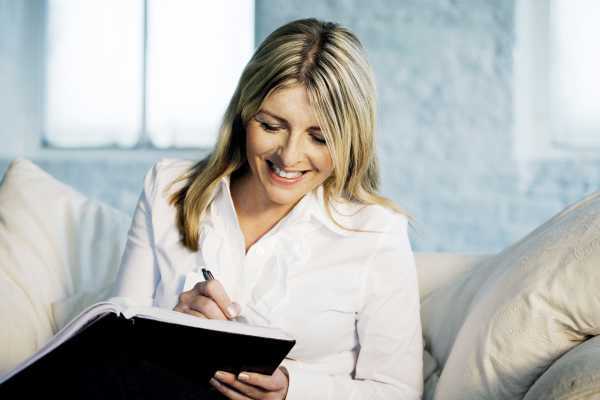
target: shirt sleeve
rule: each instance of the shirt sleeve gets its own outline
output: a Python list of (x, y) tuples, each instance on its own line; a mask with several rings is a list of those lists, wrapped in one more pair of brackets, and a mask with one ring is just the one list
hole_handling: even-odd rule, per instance
[(121, 258), (119, 271), (113, 292), (113, 296), (124, 297), (136, 304), (149, 306), (153, 304), (154, 293), (159, 277), (159, 273), (154, 252), (152, 220), (152, 204), (155, 197), (157, 184), (157, 175), (161, 160), (146, 173), (143, 187), (136, 206), (128, 233), (125, 249)]
[(407, 221), (405, 217), (395, 218), (388, 228), (382, 235), (376, 250), (371, 257), (371, 262), (367, 264), (363, 281), (362, 306), (358, 314), (356, 327), (360, 345), (354, 376), (332, 375), (312, 370), (309, 364), (301, 361), (286, 359), (282, 364), (289, 372), (289, 385), (286, 400), (309, 399), (383, 399), (414, 400), (423, 398), (423, 346), (420, 316), (420, 302), (415, 261), (407, 232)]

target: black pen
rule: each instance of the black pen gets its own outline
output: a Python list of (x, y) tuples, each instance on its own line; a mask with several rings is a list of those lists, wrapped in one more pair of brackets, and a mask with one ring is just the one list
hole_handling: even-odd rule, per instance
[(214, 280), (214, 276), (212, 274), (210, 270), (203, 268), (202, 269), (202, 273), (206, 281), (210, 280)]
[[(207, 268), (202, 268), (202, 273), (206, 281), (213, 280), (215, 279), (213, 275), (210, 270), (206, 269)], [(232, 318), (234, 320), (240, 322), (247, 322), (246, 318), (240, 315), (237, 316)]]

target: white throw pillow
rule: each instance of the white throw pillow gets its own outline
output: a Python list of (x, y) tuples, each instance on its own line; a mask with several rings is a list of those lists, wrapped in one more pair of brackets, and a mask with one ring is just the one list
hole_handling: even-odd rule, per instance
[(58, 181), (27, 159), (18, 158), (10, 164), (0, 185), (0, 290), (2, 294), (0, 309), (0, 374), (8, 371), (39, 348), (65, 323), (64, 318), (77, 310), (62, 308), (63, 320), (57, 322), (52, 312), (52, 303), (77, 295), (82, 292), (98, 292), (110, 284), (116, 275), (130, 222), (128, 215), (100, 202), (91, 200), (67, 185)]
[(540, 375), (559, 357), (590, 336), (600, 334), (600, 222), (600, 192), (596, 192), (569, 206), (510, 247), (486, 260), (449, 286), (435, 291), (421, 304), (428, 329), (424, 334), (432, 345), (432, 352), (443, 368), (435, 393), (436, 400), (521, 399)]

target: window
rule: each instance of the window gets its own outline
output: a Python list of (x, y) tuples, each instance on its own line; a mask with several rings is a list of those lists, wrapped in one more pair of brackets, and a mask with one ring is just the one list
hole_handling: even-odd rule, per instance
[(516, 46), (514, 55), (515, 152), (517, 159), (546, 159), (572, 157), (597, 157), (600, 153), (600, 73), (600, 23), (600, 2), (593, 0), (523, 0), (516, 3)]
[(553, 92), (550, 97), (554, 102), (552, 109), (556, 116), (557, 129), (555, 141), (582, 145), (600, 145), (600, 3), (596, 0), (555, 0), (550, 10), (551, 38), (551, 69), (550, 74)]
[(190, 0), (88, 0), (84, 2), (65, 0), (48, 0), (46, 111), (44, 126), (44, 140), (47, 146), (72, 148), (93, 147), (138, 148), (142, 147), (161, 148), (209, 147), (214, 143), (222, 116), (244, 66), (251, 56), (254, 45), (254, 2), (250, 0), (237, 0), (234, 6), (226, 2), (209, 2)]

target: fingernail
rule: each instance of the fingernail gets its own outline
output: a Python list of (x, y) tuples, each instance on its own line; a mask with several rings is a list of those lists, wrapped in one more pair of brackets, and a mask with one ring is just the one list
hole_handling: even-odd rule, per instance
[(221, 385), (219, 381), (218, 382), (215, 378), (211, 378), (209, 382), (213, 385), (215, 386), (219, 386)]
[(217, 378), (221, 378), (221, 379), (225, 378), (225, 373), (221, 371), (217, 371), (216, 370), (215, 375)]
[(240, 305), (234, 302), (227, 307), (227, 311), (228, 315), (230, 318), (234, 318), (238, 316), (240, 312)]
[(238, 375), (238, 379), (242, 381), (248, 381), (250, 378), (251, 377), (247, 374), (245, 373), (241, 373)]

